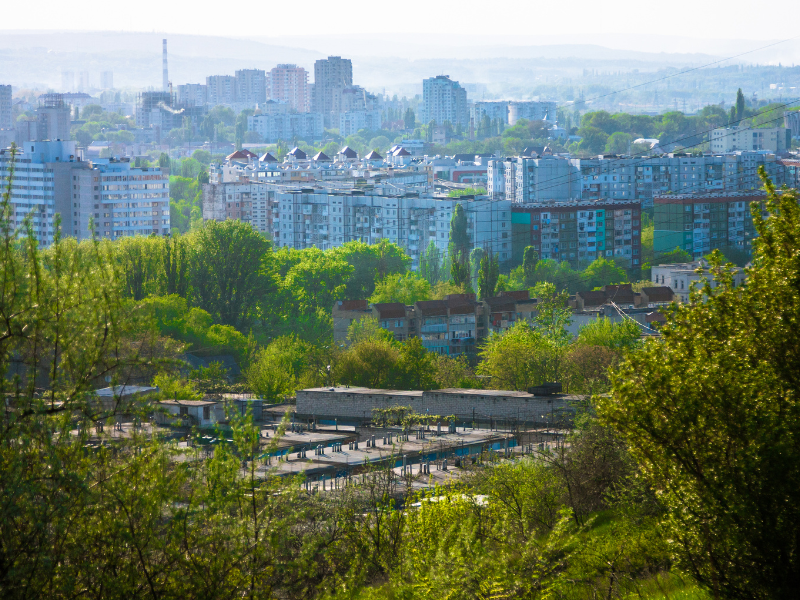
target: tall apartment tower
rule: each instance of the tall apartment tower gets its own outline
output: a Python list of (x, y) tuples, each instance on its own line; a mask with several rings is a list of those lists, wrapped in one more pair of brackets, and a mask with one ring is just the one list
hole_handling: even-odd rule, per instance
[(212, 76), (207, 76), (206, 80), (207, 94), (207, 100), (209, 105), (214, 106), (224, 104), (228, 105), (233, 104), (236, 100), (236, 81), (235, 77), (227, 75), (216, 75)]
[(101, 74), (101, 88), (105, 90), (112, 89), (114, 88), (113, 81), (113, 71), (102, 71)]
[(353, 84), (352, 64), (351, 60), (335, 56), (331, 56), (326, 59), (316, 60), (314, 72), (315, 77), (312, 103), (314, 112), (322, 113), (326, 126), (338, 126), (342, 92), (347, 87)]
[(265, 70), (253, 69), (244, 69), (235, 71), (235, 83), (236, 87), (235, 91), (236, 101), (251, 104), (259, 104), (266, 101), (267, 77)]
[(90, 80), (88, 71), (80, 71), (79, 74), (79, 79), (78, 92), (88, 92), (90, 87)]
[(40, 105), (37, 109), (37, 140), (68, 140), (70, 136), (70, 106), (64, 102), (62, 94), (57, 94), (44, 94), (40, 99)]
[(270, 99), (285, 102), (290, 106), (292, 110), (299, 113), (309, 112), (311, 101), (309, 90), (308, 73), (305, 69), (294, 64), (279, 64), (269, 72), (269, 93)]
[(446, 74), (423, 80), (423, 101), (422, 105), (424, 121), (432, 121), (441, 126), (445, 121), (449, 121), (453, 126), (460, 124), (464, 127), (469, 126), (469, 114), (466, 90), (456, 81), (451, 80)]
[(0, 129), (12, 129), (13, 125), (12, 112), (12, 90), (11, 85), (0, 85)]
[(62, 71), (62, 91), (68, 93), (74, 91), (75, 85), (75, 77), (73, 71)]
[(167, 53), (167, 39), (162, 39), (162, 67), (163, 71), (162, 75), (163, 79), (162, 84), (162, 91), (169, 92), (168, 64)]

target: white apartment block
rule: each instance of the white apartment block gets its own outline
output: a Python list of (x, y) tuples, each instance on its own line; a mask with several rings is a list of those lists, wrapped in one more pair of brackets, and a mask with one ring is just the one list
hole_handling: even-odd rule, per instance
[(402, 246), (412, 259), (412, 269), (418, 269), (420, 256), (432, 240), (445, 253), (448, 247), (450, 222), (456, 204), (461, 203), (466, 211), (472, 247), (481, 247), (497, 251), (502, 262), (511, 258), (511, 204), (503, 201), (465, 200), (432, 197), (367, 195), (360, 192), (330, 191), (316, 188), (292, 189), (264, 183), (224, 183), (203, 185), (203, 219), (239, 219), (251, 223), (257, 230), (269, 234), (277, 247), (330, 249), (354, 240), (373, 244), (385, 239)]
[(759, 151), (766, 150), (774, 152), (784, 152), (791, 144), (791, 131), (785, 127), (767, 128), (752, 128), (748, 126), (731, 127), (712, 130), (710, 137), (710, 148), (713, 153), (725, 153), (737, 151)]
[(451, 80), (448, 76), (442, 75), (423, 80), (422, 120), (426, 123), (432, 121), (439, 125), (449, 122), (455, 127), (458, 123), (466, 128), (469, 124), (469, 115), (466, 90), (456, 81)]
[(235, 77), (226, 75), (215, 75), (206, 77), (207, 95), (208, 104), (213, 106), (220, 105), (233, 105), (236, 101), (236, 82)]
[(477, 128), (486, 115), (492, 121), (497, 120), (504, 125), (509, 124), (509, 101), (478, 101), (470, 104), (470, 117), (475, 128)]
[(310, 112), (311, 102), (308, 78), (308, 73), (305, 69), (294, 64), (280, 64), (271, 70), (268, 77), (269, 93), (269, 99), (287, 103), (294, 112)]
[(208, 90), (207, 85), (201, 84), (183, 84), (177, 86), (177, 98), (178, 104), (186, 106), (205, 106), (208, 102)]
[(545, 120), (554, 125), (557, 121), (557, 103), (548, 101), (516, 101), (508, 103), (508, 124), (513, 127), (519, 119), (524, 119), (531, 121)]
[(11, 85), (0, 85), (0, 129), (13, 129), (12, 106), (12, 90)]
[[(707, 271), (708, 263), (704, 258), (690, 263), (680, 263), (660, 265), (651, 267), (651, 279), (655, 284), (672, 288), (677, 300), (684, 303), (688, 302), (692, 284), (702, 285), (701, 281), (707, 278), (713, 290), (717, 285), (712, 275)], [(745, 283), (746, 275), (743, 269), (736, 267), (733, 274), (733, 285), (738, 288)], [(697, 273), (697, 269), (703, 269), (702, 275)]]
[(114, 88), (113, 81), (113, 71), (101, 71), (101, 88), (105, 90), (109, 90)]
[(331, 56), (325, 59), (315, 61), (314, 73), (315, 77), (312, 98), (312, 110), (323, 115), (326, 127), (338, 122), (338, 116), (341, 111), (342, 90), (353, 85), (352, 62), (348, 59), (343, 59), (337, 56)]
[[(15, 162), (11, 202), (13, 207), (12, 225), (22, 227), (26, 217), (30, 215), (34, 236), (44, 247), (51, 244), (55, 235), (56, 216), (60, 214), (62, 234), (82, 239), (91, 238), (90, 221), (94, 221), (96, 235), (111, 238), (132, 235), (168, 234), (170, 230), (168, 174), (157, 168), (132, 168), (127, 160), (106, 159), (94, 162), (83, 161), (74, 141), (35, 141), (23, 143)], [(0, 178), (9, 177), (11, 163), (10, 150), (0, 150)]]
[(267, 114), (248, 116), (248, 130), (258, 133), (263, 139), (265, 143), (274, 143), (280, 140), (291, 141), (297, 138), (309, 140), (320, 140), (324, 132), (323, 117), (320, 113), (297, 113), (293, 114)]
[(381, 110), (356, 110), (339, 113), (339, 131), (341, 136), (345, 137), (357, 134), (359, 130), (363, 129), (374, 130), (380, 129), (382, 123)]
[(236, 98), (236, 102), (253, 105), (265, 102), (267, 98), (267, 89), (268, 85), (266, 71), (257, 69), (244, 69), (235, 71)]

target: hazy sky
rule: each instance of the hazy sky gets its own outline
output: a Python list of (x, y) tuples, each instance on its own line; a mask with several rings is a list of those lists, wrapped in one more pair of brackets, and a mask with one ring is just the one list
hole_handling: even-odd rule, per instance
[[(545, 3), (528, 0), (406, 0), (399, 2), (335, 2), (328, 0), (275, 1), (229, 4), (213, 0), (138, 0), (131, 2), (90, 5), (53, 0), (37, 0), (33, 5), (23, 2), (4, 2), (0, 30), (120, 30), (232, 36), (280, 37), (298, 35), (339, 34), (372, 32), (401, 33), (510, 35), (509, 43), (537, 44), (537, 36), (556, 36), (566, 34), (663, 34), (700, 38), (774, 40), (798, 35), (797, 24), (800, 20), (800, 0), (773, 0), (767, 5), (741, 0), (669, 0), (662, 2), (648, 2), (644, 0), (578, 0)], [(385, 41), (392, 44), (402, 44), (401, 38)]]

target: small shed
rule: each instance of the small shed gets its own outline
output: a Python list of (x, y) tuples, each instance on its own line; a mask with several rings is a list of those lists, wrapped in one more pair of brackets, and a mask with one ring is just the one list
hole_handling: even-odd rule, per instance
[(163, 425), (186, 426), (196, 425), (200, 427), (206, 427), (214, 425), (216, 421), (216, 413), (215, 408), (218, 403), (214, 401), (204, 400), (165, 400), (158, 402), (158, 406), (163, 410), (156, 412), (156, 422)]

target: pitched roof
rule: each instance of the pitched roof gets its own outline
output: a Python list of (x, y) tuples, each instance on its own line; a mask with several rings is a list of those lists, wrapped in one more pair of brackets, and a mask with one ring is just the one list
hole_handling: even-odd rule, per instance
[(381, 160), (384, 158), (374, 150), (373, 149), (370, 153), (365, 156), (366, 161), (367, 160)]
[(671, 287), (667, 286), (660, 286), (656, 287), (648, 287), (642, 288), (642, 292), (650, 302), (671, 302), (674, 298), (674, 293)]
[(357, 152), (348, 146), (343, 147), (338, 153), (348, 159), (357, 159), (358, 157)]
[(393, 155), (396, 156), (410, 156), (410, 154), (405, 148), (401, 147), (395, 151)]
[(364, 298), (359, 300), (352, 300), (338, 301), (334, 308), (341, 311), (367, 310), (368, 306), (368, 302)]
[(330, 162), (331, 160), (324, 152), (320, 151), (313, 158), (314, 161), (317, 161)]
[(237, 160), (235, 159), (244, 160), (248, 160), (253, 157), (257, 157), (255, 154), (245, 149), (240, 150), (236, 151), (226, 157), (227, 160)]
[(431, 300), (429, 301), (417, 301), (416, 306), (422, 315), (432, 316), (435, 315), (447, 315), (447, 302), (443, 300)]
[(489, 305), (491, 312), (508, 312), (512, 311), (517, 307), (514, 298), (507, 296), (496, 296), (494, 297), (488, 298), (484, 301)]
[(377, 304), (373, 304), (373, 308), (378, 312), (380, 318), (404, 318), (406, 315), (406, 306), (402, 303), (379, 303)]
[(262, 162), (278, 162), (276, 158), (275, 158), (271, 153), (267, 152), (258, 159)]
[(298, 159), (305, 159), (307, 158), (307, 154), (303, 151), (297, 147), (294, 147), (288, 154)]
[(579, 292), (575, 295), (580, 297), (583, 301), (585, 306), (600, 306), (606, 303), (607, 297), (606, 292), (601, 290), (596, 291), (589, 291)]
[(530, 299), (530, 294), (528, 290), (521, 290), (519, 291), (504, 291), (499, 294), (499, 296), (507, 296), (515, 299), (516, 300), (526, 300)]
[(633, 292), (631, 284), (621, 284), (617, 285), (606, 285), (604, 289), (608, 299), (616, 304), (623, 303), (629, 304), (634, 302), (634, 299), (637, 294)]

